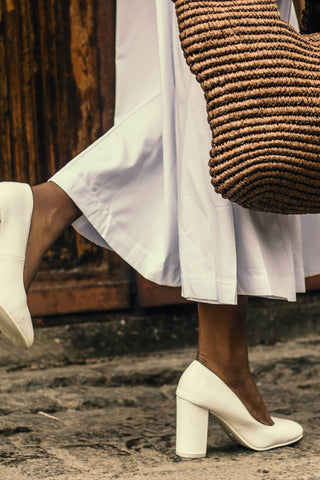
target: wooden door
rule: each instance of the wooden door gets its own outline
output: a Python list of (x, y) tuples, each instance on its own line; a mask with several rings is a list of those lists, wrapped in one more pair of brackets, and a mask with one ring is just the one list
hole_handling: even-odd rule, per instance
[[(114, 107), (114, 55), (116, 0), (0, 0), (0, 181), (13, 180), (35, 184), (44, 182), (55, 172), (112, 126)], [(156, 286), (135, 275), (117, 256), (86, 241), (70, 228), (46, 255), (41, 270), (33, 284), (29, 296), (30, 308), (34, 317), (63, 313), (106, 310), (129, 307), (133, 305), (145, 306), (179, 302), (181, 298), (179, 290)]]
[[(45, 181), (56, 171), (96, 139), (112, 125), (114, 98), (114, 66), (115, 0), (96, 1), (92, 0), (0, 0), (0, 22), (2, 27), (0, 33), (0, 140), (0, 180), (14, 180), (35, 184)], [(59, 313), (125, 308), (130, 305), (130, 285), (127, 267), (115, 255), (88, 242), (78, 235), (70, 228), (47, 254), (40, 272), (31, 289), (29, 301), (33, 315), (38, 316)]]

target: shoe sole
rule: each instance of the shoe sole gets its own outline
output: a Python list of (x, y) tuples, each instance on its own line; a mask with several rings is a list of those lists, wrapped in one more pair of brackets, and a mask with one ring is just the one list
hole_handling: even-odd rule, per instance
[(4, 336), (5, 336), (13, 343), (21, 347), (28, 348), (33, 344), (33, 338), (30, 342), (16, 324), (15, 322), (7, 310), (0, 304), (0, 330)]

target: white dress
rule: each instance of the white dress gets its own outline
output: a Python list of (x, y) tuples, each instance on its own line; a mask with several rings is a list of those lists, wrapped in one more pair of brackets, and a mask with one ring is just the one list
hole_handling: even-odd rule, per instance
[[(243, 294), (295, 300), (296, 291), (304, 291), (304, 277), (320, 273), (320, 215), (288, 216), (253, 212), (231, 203), (215, 193), (210, 183), (208, 164), (211, 136), (206, 117), (205, 102), (200, 85), (189, 71), (181, 52), (174, 9), (171, 0), (117, 0), (117, 29), (116, 62), (117, 73), (115, 126), (97, 141), (74, 159), (50, 179), (66, 191), (84, 214), (73, 225), (81, 234), (98, 244), (114, 250), (141, 274), (148, 279), (160, 284), (182, 287), (182, 296), (192, 300), (211, 303), (237, 304), (237, 294)], [(291, 0), (279, 0), (279, 6), (284, 19), (295, 22)]]

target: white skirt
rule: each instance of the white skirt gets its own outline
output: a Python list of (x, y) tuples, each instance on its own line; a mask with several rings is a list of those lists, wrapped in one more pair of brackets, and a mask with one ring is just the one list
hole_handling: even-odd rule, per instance
[[(237, 304), (237, 294), (242, 294), (295, 300), (297, 291), (304, 291), (304, 277), (320, 273), (320, 215), (288, 216), (254, 212), (235, 205), (216, 194), (210, 183), (208, 164), (211, 136), (206, 117), (206, 107), (201, 88), (187, 67), (180, 48), (173, 5), (170, 0), (117, 0), (117, 29), (116, 62), (117, 74), (115, 126), (91, 146), (70, 162), (50, 179), (60, 186), (73, 200), (84, 214), (73, 225), (81, 234), (99, 245), (112, 249), (146, 278), (159, 284), (182, 287), (182, 296), (192, 300), (210, 303)], [(283, 0), (279, 2), (282, 15), (288, 21), (295, 22), (290, 0)]]

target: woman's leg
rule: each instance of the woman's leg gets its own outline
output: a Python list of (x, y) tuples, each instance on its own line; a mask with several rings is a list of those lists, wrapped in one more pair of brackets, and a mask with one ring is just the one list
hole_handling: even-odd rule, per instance
[(24, 271), (24, 284), (27, 292), (44, 255), (49, 248), (68, 226), (70, 225), (81, 215), (80, 211), (71, 199), (59, 186), (52, 182), (47, 182), (42, 184), (32, 187), (34, 204), (30, 230), (26, 253), (26, 257)]
[[(204, 365), (219, 376), (236, 394), (254, 418), (267, 425), (272, 425), (272, 421), (255, 384), (252, 378), (249, 367), (246, 329), (247, 307), (247, 297), (241, 295), (238, 300), (238, 305), (217, 305), (198, 303), (199, 331), (198, 353), (197, 359)], [(24, 277), (25, 288), (28, 289), (37, 271), (45, 253), (66, 228), (70, 225), (82, 214), (72, 200), (59, 186), (52, 182), (47, 182), (33, 187), (34, 206), (26, 254)]]
[(199, 336), (197, 360), (217, 375), (234, 391), (253, 417), (262, 423), (268, 425), (272, 425), (273, 423), (255, 384), (250, 372), (248, 357), (247, 336), (246, 329), (247, 307), (247, 296), (238, 296), (238, 305), (218, 305), (198, 303), (199, 329)]

